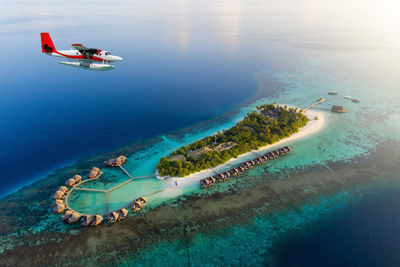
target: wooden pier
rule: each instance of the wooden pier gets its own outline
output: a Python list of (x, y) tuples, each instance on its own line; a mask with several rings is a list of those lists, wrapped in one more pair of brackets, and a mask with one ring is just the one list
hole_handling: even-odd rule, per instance
[(310, 109), (326, 101), (326, 99), (322, 98), (321, 98), (317, 100), (318, 101), (304, 109), (305, 111)]

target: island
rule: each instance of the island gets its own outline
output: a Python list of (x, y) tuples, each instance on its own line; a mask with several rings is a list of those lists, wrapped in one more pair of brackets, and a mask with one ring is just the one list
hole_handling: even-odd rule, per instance
[(240, 121), (231, 128), (207, 137), (173, 151), (169, 156), (161, 158), (157, 168), (159, 175), (163, 176), (178, 177), (182, 177), (211, 168), (215, 167), (241, 155), (268, 145), (273, 144), (298, 132), (301, 128), (305, 126), (310, 119), (305, 115), (303, 110), (292, 107), (278, 105), (274, 103), (257, 106), (257, 110), (249, 113)]

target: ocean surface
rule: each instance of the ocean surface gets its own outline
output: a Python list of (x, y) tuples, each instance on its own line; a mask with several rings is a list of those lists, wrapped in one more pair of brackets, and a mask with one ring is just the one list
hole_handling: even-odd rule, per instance
[[(400, 21), (397, 15), (400, 6), (396, 1), (385, 0), (378, 5), (373, 1), (245, 1), (238, 0), (210, 1), (157, 0), (151, 2), (95, 1), (65, 2), (43, 1), (3, 1), (0, 6), (3, 11), (0, 17), (0, 47), (4, 64), (0, 73), (0, 193), (5, 199), (26, 196), (24, 192), (12, 193), (37, 181), (43, 184), (58, 176), (58, 169), (82, 172), (87, 170), (80, 167), (85, 160), (101, 158), (100, 153), (121, 149), (128, 154), (126, 169), (136, 176), (154, 174), (158, 160), (180, 146), (230, 127), (258, 104), (272, 102), (306, 107), (322, 96), (328, 101), (317, 108), (327, 114), (327, 127), (315, 136), (289, 144), (294, 148), (290, 158), (275, 161), (266, 169), (257, 168), (250, 171), (247, 185), (231, 182), (213, 191), (223, 191), (232, 187), (250, 191), (273, 176), (278, 180), (288, 180), (287, 188), (292, 177), (313, 169), (322, 168), (333, 176), (342, 178), (346, 186), (322, 190), (310, 187), (303, 190), (319, 194), (287, 207), (253, 214), (245, 223), (229, 220), (225, 228), (193, 235), (187, 246), (173, 240), (161, 239), (139, 255), (127, 255), (124, 264), (216, 265), (339, 266), (399, 266), (398, 170), (396, 163), (399, 159), (398, 149), (391, 150), (388, 156), (381, 148), (398, 147), (400, 132), (400, 67)], [(113, 70), (101, 72), (87, 71), (58, 64), (57, 59), (41, 54), (40, 32), (49, 32), (57, 49), (68, 49), (73, 42), (109, 51), (124, 58)], [(152, 179), (130, 185), (109, 196), (115, 208), (130, 201), (127, 195), (151, 194), (151, 207), (156, 208), (180, 196), (189, 197), (200, 192), (197, 188), (154, 194), (166, 185)], [(346, 180), (354, 171), (366, 168), (366, 162), (383, 162), (390, 160), (394, 161), (356, 185)], [(58, 217), (50, 215), (25, 227), (28, 233), (37, 233), (49, 227), (55, 231), (70, 231), (65, 227), (55, 223)], [(102, 196), (76, 195), (74, 205), (84, 211), (102, 211)], [(127, 178), (119, 172), (111, 169), (95, 187), (111, 187)], [(345, 114), (329, 113), (331, 105), (343, 105), (350, 111)], [(359, 104), (343, 99), (346, 94), (360, 99)], [(16, 234), (10, 231), (0, 238), (7, 241)], [(205, 248), (210, 254), (206, 261), (201, 255)], [(327, 91), (338, 91), (338, 96), (328, 96)], [(360, 182), (364, 173), (355, 175)], [(10, 243), (0, 247), (2, 253)], [(348, 167), (342, 174), (342, 164)]]

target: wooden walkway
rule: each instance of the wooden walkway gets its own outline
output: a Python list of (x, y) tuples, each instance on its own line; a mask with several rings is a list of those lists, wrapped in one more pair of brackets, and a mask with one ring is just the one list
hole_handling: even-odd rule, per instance
[(326, 101), (326, 99), (322, 98), (321, 98), (317, 100), (318, 101), (304, 109), (305, 111), (310, 109)]
[[(101, 215), (106, 216), (109, 214), (109, 192), (110, 192), (126, 184), (135, 179), (150, 178), (155, 176), (151, 175), (134, 177), (124, 168), (121, 166), (118, 167), (129, 177), (129, 179), (107, 190), (96, 189), (90, 188), (78, 188), (78, 186), (80, 186), (85, 183), (93, 180), (97, 180), (104, 173), (102, 172), (96, 177), (91, 179), (87, 179), (73, 186), (67, 193), (64, 200), (66, 208), (67, 209), (71, 211), (79, 214), (83, 216), (86, 215), (96, 215), (94, 214), (86, 214), (76, 211), (70, 207), (69, 202), (68, 204), (69, 197), (74, 190), (82, 191), (97, 192), (105, 193), (106, 195), (106, 213)], [(132, 203), (128, 203), (128, 204), (122, 207), (123, 208), (129, 207)], [(116, 211), (119, 210), (118, 208)]]

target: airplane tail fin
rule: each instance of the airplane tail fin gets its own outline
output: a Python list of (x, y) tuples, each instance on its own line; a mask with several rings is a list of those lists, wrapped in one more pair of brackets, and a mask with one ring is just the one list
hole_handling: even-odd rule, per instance
[(51, 53), (56, 51), (56, 49), (48, 32), (43, 32), (42, 31), (41, 36), (42, 52), (45, 53)]

